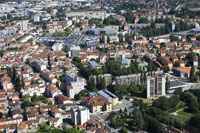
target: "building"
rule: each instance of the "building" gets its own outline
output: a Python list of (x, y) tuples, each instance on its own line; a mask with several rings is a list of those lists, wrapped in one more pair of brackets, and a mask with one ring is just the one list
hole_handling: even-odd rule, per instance
[(105, 112), (103, 111), (111, 112), (112, 110), (112, 103), (107, 100), (107, 99), (100, 95), (96, 95), (92, 96), (84, 97), (82, 103), (84, 105), (88, 108), (89, 108), (90, 112), (92, 113), (96, 113)]
[(114, 105), (118, 104), (118, 97), (114, 94), (107, 90), (101, 90), (97, 92), (99, 93), (98, 94), (102, 96), (110, 102), (112, 103), (112, 106), (116, 106)]
[[(98, 75), (99, 78), (104, 79), (105, 79), (106, 86), (110, 85), (112, 82), (112, 75), (107, 73), (107, 74)], [(89, 79), (94, 78), (96, 84), (96, 81), (97, 75), (93, 75), (89, 77), (91, 78)]]
[(172, 61), (171, 61), (166, 57), (162, 57), (162, 64), (167, 67), (169, 67), (170, 71), (172, 69), (173, 65)]
[(55, 86), (51, 84), (48, 84), (47, 88), (46, 88), (45, 92), (48, 97), (53, 98), (57, 95), (62, 94), (62, 92)]
[(73, 100), (72, 102), (70, 98), (60, 94), (56, 96), (55, 95), (55, 99), (58, 104), (72, 104), (73, 102)]
[(196, 54), (193, 59), (193, 66), (198, 67), (198, 56)]
[(39, 22), (40, 20), (40, 15), (38, 14), (37, 13), (34, 17), (34, 22)]
[(165, 94), (165, 87), (166, 79), (164, 74), (160, 73), (157, 74), (157, 73), (153, 76), (148, 76), (147, 79), (147, 99), (153, 99), (159, 96), (164, 96)]
[(163, 129), (163, 133), (183, 133), (181, 131), (175, 128), (170, 126), (167, 126)]
[(95, 62), (97, 61), (89, 61), (88, 63), (88, 67), (94, 68), (98, 68), (100, 66)]
[(129, 86), (134, 84), (138, 84), (136, 85), (140, 84), (140, 76), (142, 75), (138, 74), (133, 74), (129, 75), (126, 75), (115, 77), (115, 81), (116, 85), (129, 85)]
[[(183, 78), (184, 77), (189, 78), (190, 76), (191, 67), (174, 67), (172, 70), (174, 73), (175, 74), (178, 76)], [(194, 71), (197, 72), (197, 70)]]
[(33, 65), (38, 72), (39, 70), (39, 72), (44, 70), (47, 69), (46, 62), (42, 61), (44, 60), (39, 60), (37, 59), (33, 62), (32, 66)]
[(90, 114), (89, 109), (83, 106), (79, 106), (71, 108), (71, 120), (74, 125), (82, 125), (87, 121), (90, 119)]
[(88, 29), (86, 33), (89, 34), (101, 35), (101, 34), (105, 35), (103, 34), (108, 35), (114, 35), (116, 33), (114, 29), (110, 28), (95, 28), (93, 29)]
[(28, 20), (25, 20), (21, 21), (20, 25), (20, 29), (24, 31), (27, 31), (28, 29)]
[(169, 90), (174, 90), (178, 88), (184, 88), (188, 86), (183, 82), (182, 82), (179, 80), (172, 80), (171, 82), (170, 80), (170, 85)]
[(52, 50), (55, 51), (61, 51), (63, 48), (63, 43), (60, 43), (59, 42), (55, 43), (52, 47)]
[(131, 61), (132, 60), (128, 59), (123, 58), (121, 61), (122, 68), (123, 67), (129, 67), (131, 63)]
[(65, 75), (66, 79), (66, 83), (67, 87), (66, 86), (68, 98), (69, 97), (73, 99), (75, 95), (79, 93), (80, 91), (85, 89), (84, 86), (85, 84), (83, 79), (77, 75), (78, 74), (73, 71), (67, 71)]

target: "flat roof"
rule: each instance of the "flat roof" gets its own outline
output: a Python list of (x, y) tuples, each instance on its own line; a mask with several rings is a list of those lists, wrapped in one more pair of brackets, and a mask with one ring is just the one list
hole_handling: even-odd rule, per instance
[(107, 90), (101, 90), (97, 92), (99, 93), (97, 94), (99, 94), (108, 100), (112, 100), (113, 98), (117, 98), (117, 96), (109, 91)]

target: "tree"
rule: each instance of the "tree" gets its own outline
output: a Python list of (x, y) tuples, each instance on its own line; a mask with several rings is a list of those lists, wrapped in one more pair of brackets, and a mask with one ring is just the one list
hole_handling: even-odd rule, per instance
[(123, 41), (123, 34), (120, 33), (118, 36), (119, 38), (119, 42), (122, 43)]
[(167, 92), (169, 90), (170, 86), (170, 82), (168, 78), (167, 76), (165, 86)]
[(197, 97), (192, 94), (191, 92), (187, 91), (183, 93), (181, 93), (180, 98), (182, 101), (186, 102), (186, 104), (188, 107), (187, 111), (190, 112), (194, 113), (198, 112), (199, 109), (197, 108), (199, 108), (198, 105), (197, 101)]
[(102, 108), (102, 111), (106, 111), (107, 109), (106, 108), (106, 104), (104, 104)]
[(107, 43), (110, 43), (110, 37), (111, 36), (107, 35)]
[(100, 37), (100, 43), (105, 43), (105, 36), (104, 35)]
[(169, 35), (171, 36), (169, 37), (171, 42), (175, 41), (179, 41), (179, 37), (173, 35)]
[(163, 129), (162, 127), (163, 127), (160, 122), (155, 119), (152, 117), (148, 115), (146, 115), (145, 120), (145, 125), (146, 131), (148, 131), (150, 133), (161, 133)]
[(185, 65), (189, 66), (193, 66), (193, 61), (195, 54), (194, 52), (191, 52), (186, 56), (187, 64)]
[(97, 87), (96, 86), (95, 80), (92, 76), (88, 82), (88, 89), (90, 90), (92, 90)]
[(120, 133), (128, 133), (128, 132), (127, 128), (123, 126), (120, 131)]
[(200, 129), (200, 113), (198, 113), (193, 116), (191, 118), (189, 122), (190, 125), (196, 128)]
[(196, 82), (197, 80), (197, 78), (195, 72), (195, 67), (193, 65), (190, 71), (190, 77), (189, 78), (191, 82)]
[(178, 87), (180, 88), (177, 88), (174, 92), (174, 94), (179, 95), (182, 93), (182, 88)]
[(130, 37), (129, 33), (126, 33), (125, 36), (125, 42), (129, 43), (131, 38)]
[(23, 76), (21, 76), (21, 84), (23, 88), (25, 85)]
[(129, 122), (130, 129), (133, 131), (139, 131), (143, 129), (145, 124), (144, 121), (142, 114), (139, 109), (134, 109), (133, 114), (134, 117), (132, 121)]

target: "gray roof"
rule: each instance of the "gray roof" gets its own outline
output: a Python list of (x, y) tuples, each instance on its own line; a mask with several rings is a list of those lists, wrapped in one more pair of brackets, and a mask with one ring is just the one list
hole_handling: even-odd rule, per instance
[(89, 65), (93, 67), (98, 67), (98, 64), (94, 61), (89, 61)]
[(99, 93), (97, 94), (99, 94), (108, 100), (112, 100), (113, 98), (117, 98), (117, 96), (109, 91), (107, 90), (101, 90), (97, 92)]
[(176, 80), (172, 81), (170, 81), (170, 88), (180, 87), (186, 85), (180, 81)]
[(126, 65), (130, 64), (130, 59), (122, 59), (121, 63), (122, 65)]

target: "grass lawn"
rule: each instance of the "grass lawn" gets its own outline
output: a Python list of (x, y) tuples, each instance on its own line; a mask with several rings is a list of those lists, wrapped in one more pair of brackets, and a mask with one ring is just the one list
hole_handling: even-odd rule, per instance
[(191, 118), (192, 114), (187, 112), (184, 112), (183, 110), (176, 113), (179, 114), (175, 116), (176, 118), (184, 122), (185, 123), (186, 122)]
[(179, 101), (178, 105), (176, 106), (177, 107), (171, 108), (166, 112), (172, 113), (177, 111), (185, 107), (185, 102), (181, 101)]
[(142, 100), (143, 102), (148, 104), (152, 104), (153, 101), (152, 100), (140, 97), (135, 96), (133, 97), (139, 100)]

